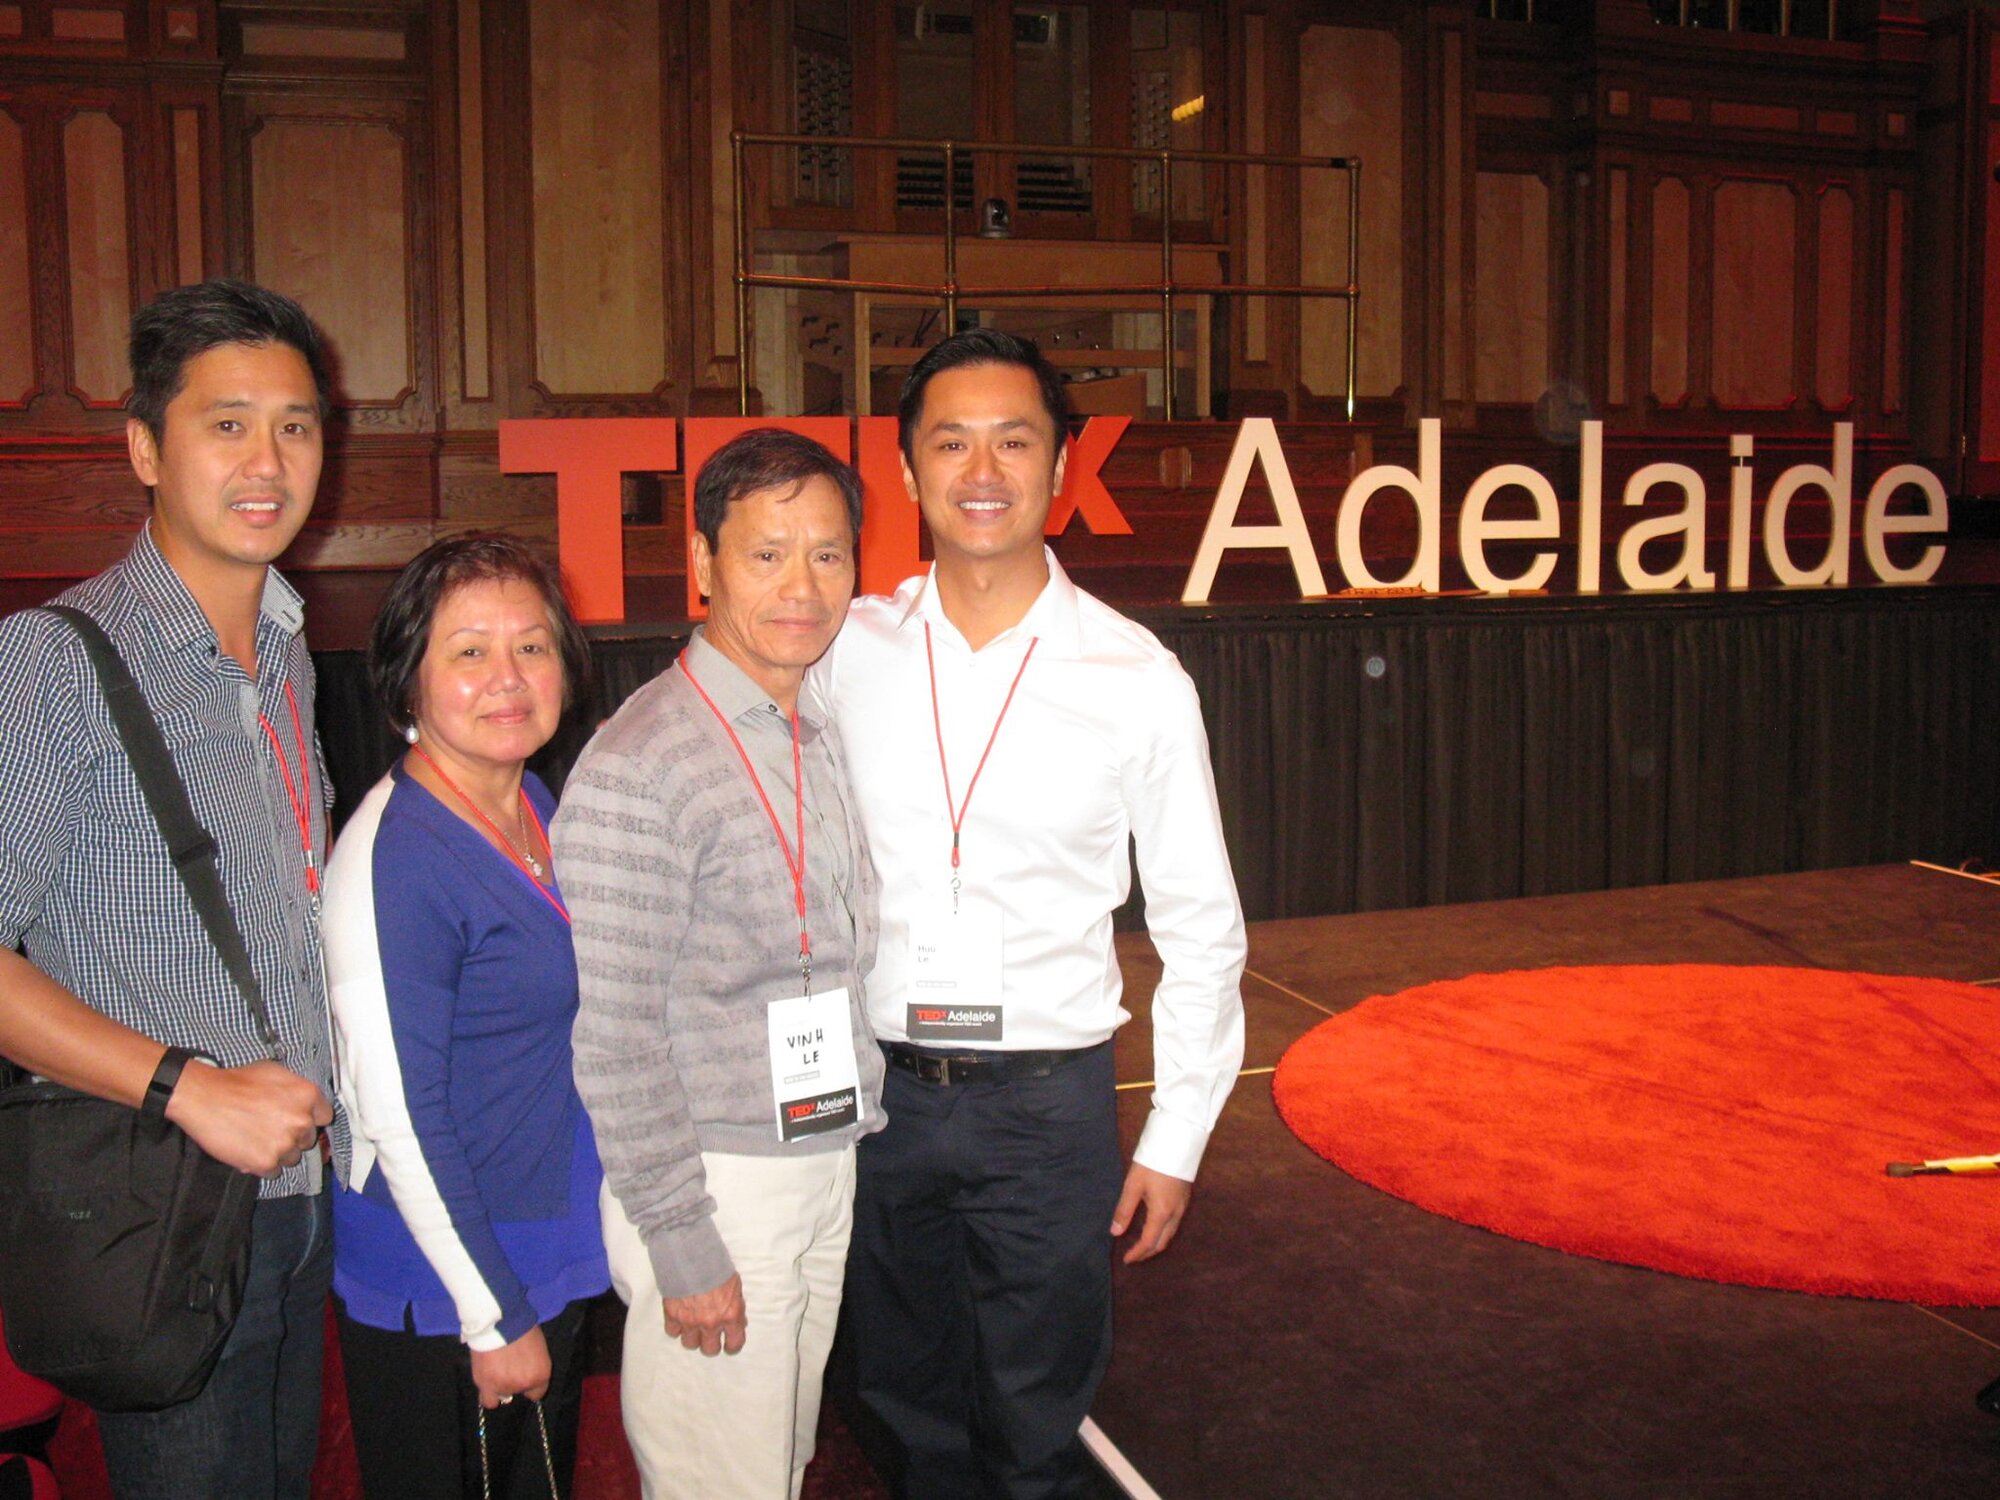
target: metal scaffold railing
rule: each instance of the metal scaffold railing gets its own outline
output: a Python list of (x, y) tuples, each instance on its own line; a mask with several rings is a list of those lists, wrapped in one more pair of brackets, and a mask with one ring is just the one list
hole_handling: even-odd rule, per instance
[[(1043, 143), (985, 142), (773, 133), (736, 130), (731, 135), (735, 246), (734, 282), (739, 412), (748, 413), (749, 372), (747, 350), (750, 293), (753, 288), (844, 291), (930, 299), (941, 303), (947, 332), (956, 328), (960, 303), (1083, 297), (1158, 297), (1162, 322), (1161, 359), (1165, 419), (1174, 419), (1174, 322), (1176, 298), (1184, 295), (1339, 299), (1345, 304), (1346, 414), (1352, 421), (1356, 407), (1356, 344), (1359, 274), (1361, 162), (1359, 158), (1157, 149)], [(1175, 278), (1173, 214), (1165, 203), (1160, 214), (1160, 279), (1156, 282), (968, 285), (958, 281), (958, 229), (952, 203), (957, 161), (976, 154), (1110, 159), (1158, 164), (1167, 183), (1177, 163), (1248, 167), (1335, 170), (1348, 174), (1345, 284), (1183, 283)], [(744, 152), (755, 147), (797, 147), (939, 153), (942, 159), (945, 202), (942, 232), (943, 280), (933, 283), (773, 274), (752, 269)]]

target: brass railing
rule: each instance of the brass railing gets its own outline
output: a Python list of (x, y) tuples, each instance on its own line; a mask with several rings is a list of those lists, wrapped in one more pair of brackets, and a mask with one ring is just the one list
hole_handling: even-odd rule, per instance
[[(1346, 303), (1346, 413), (1351, 421), (1356, 411), (1356, 307), (1359, 297), (1360, 158), (1297, 156), (1039, 143), (1005, 143), (768, 133), (737, 130), (731, 135), (735, 242), (735, 308), (739, 412), (748, 415), (748, 298), (751, 287), (848, 291), (937, 299), (944, 308), (946, 333), (955, 332), (959, 302), (1091, 296), (1159, 296), (1162, 321), (1163, 414), (1173, 420), (1175, 373), (1174, 299), (1181, 294), (1262, 297), (1330, 297)], [(1099, 158), (1161, 164), (1164, 193), (1160, 218), (1161, 277), (1159, 282), (1041, 285), (966, 285), (958, 282), (954, 171), (958, 156), (980, 154)], [(943, 160), (944, 203), (943, 230), (944, 280), (939, 283), (912, 283), (769, 274), (751, 270), (744, 162), (745, 148), (767, 146), (939, 152)], [(1345, 284), (1177, 283), (1173, 270), (1172, 169), (1176, 163), (1338, 170), (1348, 173), (1348, 235)]]

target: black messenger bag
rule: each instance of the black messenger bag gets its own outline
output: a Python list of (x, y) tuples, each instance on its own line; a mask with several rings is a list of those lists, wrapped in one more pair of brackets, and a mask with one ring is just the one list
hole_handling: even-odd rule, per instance
[[(152, 1410), (189, 1400), (203, 1389), (237, 1316), (246, 1277), (257, 1180), (214, 1159), (165, 1117), (166, 1102), (190, 1053), (170, 1047), (139, 1110), (42, 1081), (0, 1088), (0, 1299), (7, 1347), (20, 1367), (92, 1407), (111, 1411)], [(191, 900), (273, 1056), (278, 1044), (216, 868), (214, 842), (196, 820), (160, 731), (117, 651), (89, 615), (64, 606), (48, 607), (69, 621), (87, 647), (125, 750)]]

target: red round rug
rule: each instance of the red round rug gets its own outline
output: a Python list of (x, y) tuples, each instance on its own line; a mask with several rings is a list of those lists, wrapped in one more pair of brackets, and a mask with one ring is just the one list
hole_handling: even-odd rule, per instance
[(2000, 1153), (2000, 993), (1964, 983), (1793, 968), (1676, 965), (1560, 968), (1470, 976), (1371, 999), (1306, 1034), (1285, 1053), (1273, 1082), (1278, 1110), (1301, 1140), (1360, 1180), (1441, 1215), (1564, 1251), (1716, 1281), (1945, 1305), (2000, 1303), (2000, 1176), (1888, 1178), (1885, 1163)]

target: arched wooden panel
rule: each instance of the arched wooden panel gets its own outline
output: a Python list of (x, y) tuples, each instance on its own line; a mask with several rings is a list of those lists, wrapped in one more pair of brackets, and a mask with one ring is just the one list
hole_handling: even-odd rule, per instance
[(1687, 182), (1677, 177), (1662, 177), (1655, 182), (1652, 190), (1650, 373), (1651, 396), (1662, 406), (1680, 406), (1688, 395), (1688, 329), (1690, 258), (1690, 203)]
[(1793, 360), (1797, 266), (1798, 195), (1792, 186), (1781, 182), (1733, 180), (1718, 184), (1713, 199), (1712, 393), (1720, 406), (1769, 409), (1784, 406), (1796, 396)]
[(1814, 394), (1820, 405), (1830, 410), (1844, 410), (1853, 400), (1852, 355), (1855, 236), (1855, 207), (1853, 193), (1845, 185), (1829, 185), (1820, 196), (1818, 218), (1818, 256)]
[(24, 133), (20, 122), (10, 113), (0, 108), (0, 407), (25, 402), (37, 389), (34, 348), (34, 315), (28, 233), (29, 214)]
[(131, 312), (131, 269), (127, 215), (127, 162), (125, 130), (109, 113), (85, 109), (69, 117), (62, 129), (66, 204), (73, 389), (90, 405), (116, 406), (129, 384), (127, 344)]
[(1533, 403), (1548, 386), (1549, 312), (1549, 197), (1547, 185), (1534, 174), (1483, 172), (1477, 174), (1477, 214), (1476, 399), (1482, 402)]
[(258, 279), (299, 299), (329, 334), (338, 353), (343, 394), (352, 403), (393, 407), (414, 387), (407, 276), (406, 142), (399, 132), (377, 119), (267, 117), (250, 143), (253, 255)]
[[(1363, 160), (1359, 283), (1362, 287), (1357, 334), (1357, 393), (1363, 397), (1391, 394), (1402, 382), (1403, 273), (1403, 71), (1400, 38), (1390, 30), (1312, 25), (1301, 41), (1301, 107), (1299, 152), (1308, 155), (1354, 155)], [(1315, 284), (1343, 284), (1347, 274), (1349, 180), (1341, 171), (1311, 170), (1277, 174), (1299, 184), (1302, 280)], [(1320, 395), (1345, 393), (1346, 307), (1334, 299), (1313, 298), (1301, 305), (1301, 383)]]
[(534, 0), (531, 9), (531, 85), (533, 132), (533, 266), (536, 380), (551, 395), (651, 393), (669, 378), (664, 256), (659, 0), (603, 0), (582, 8), (551, 0)]

